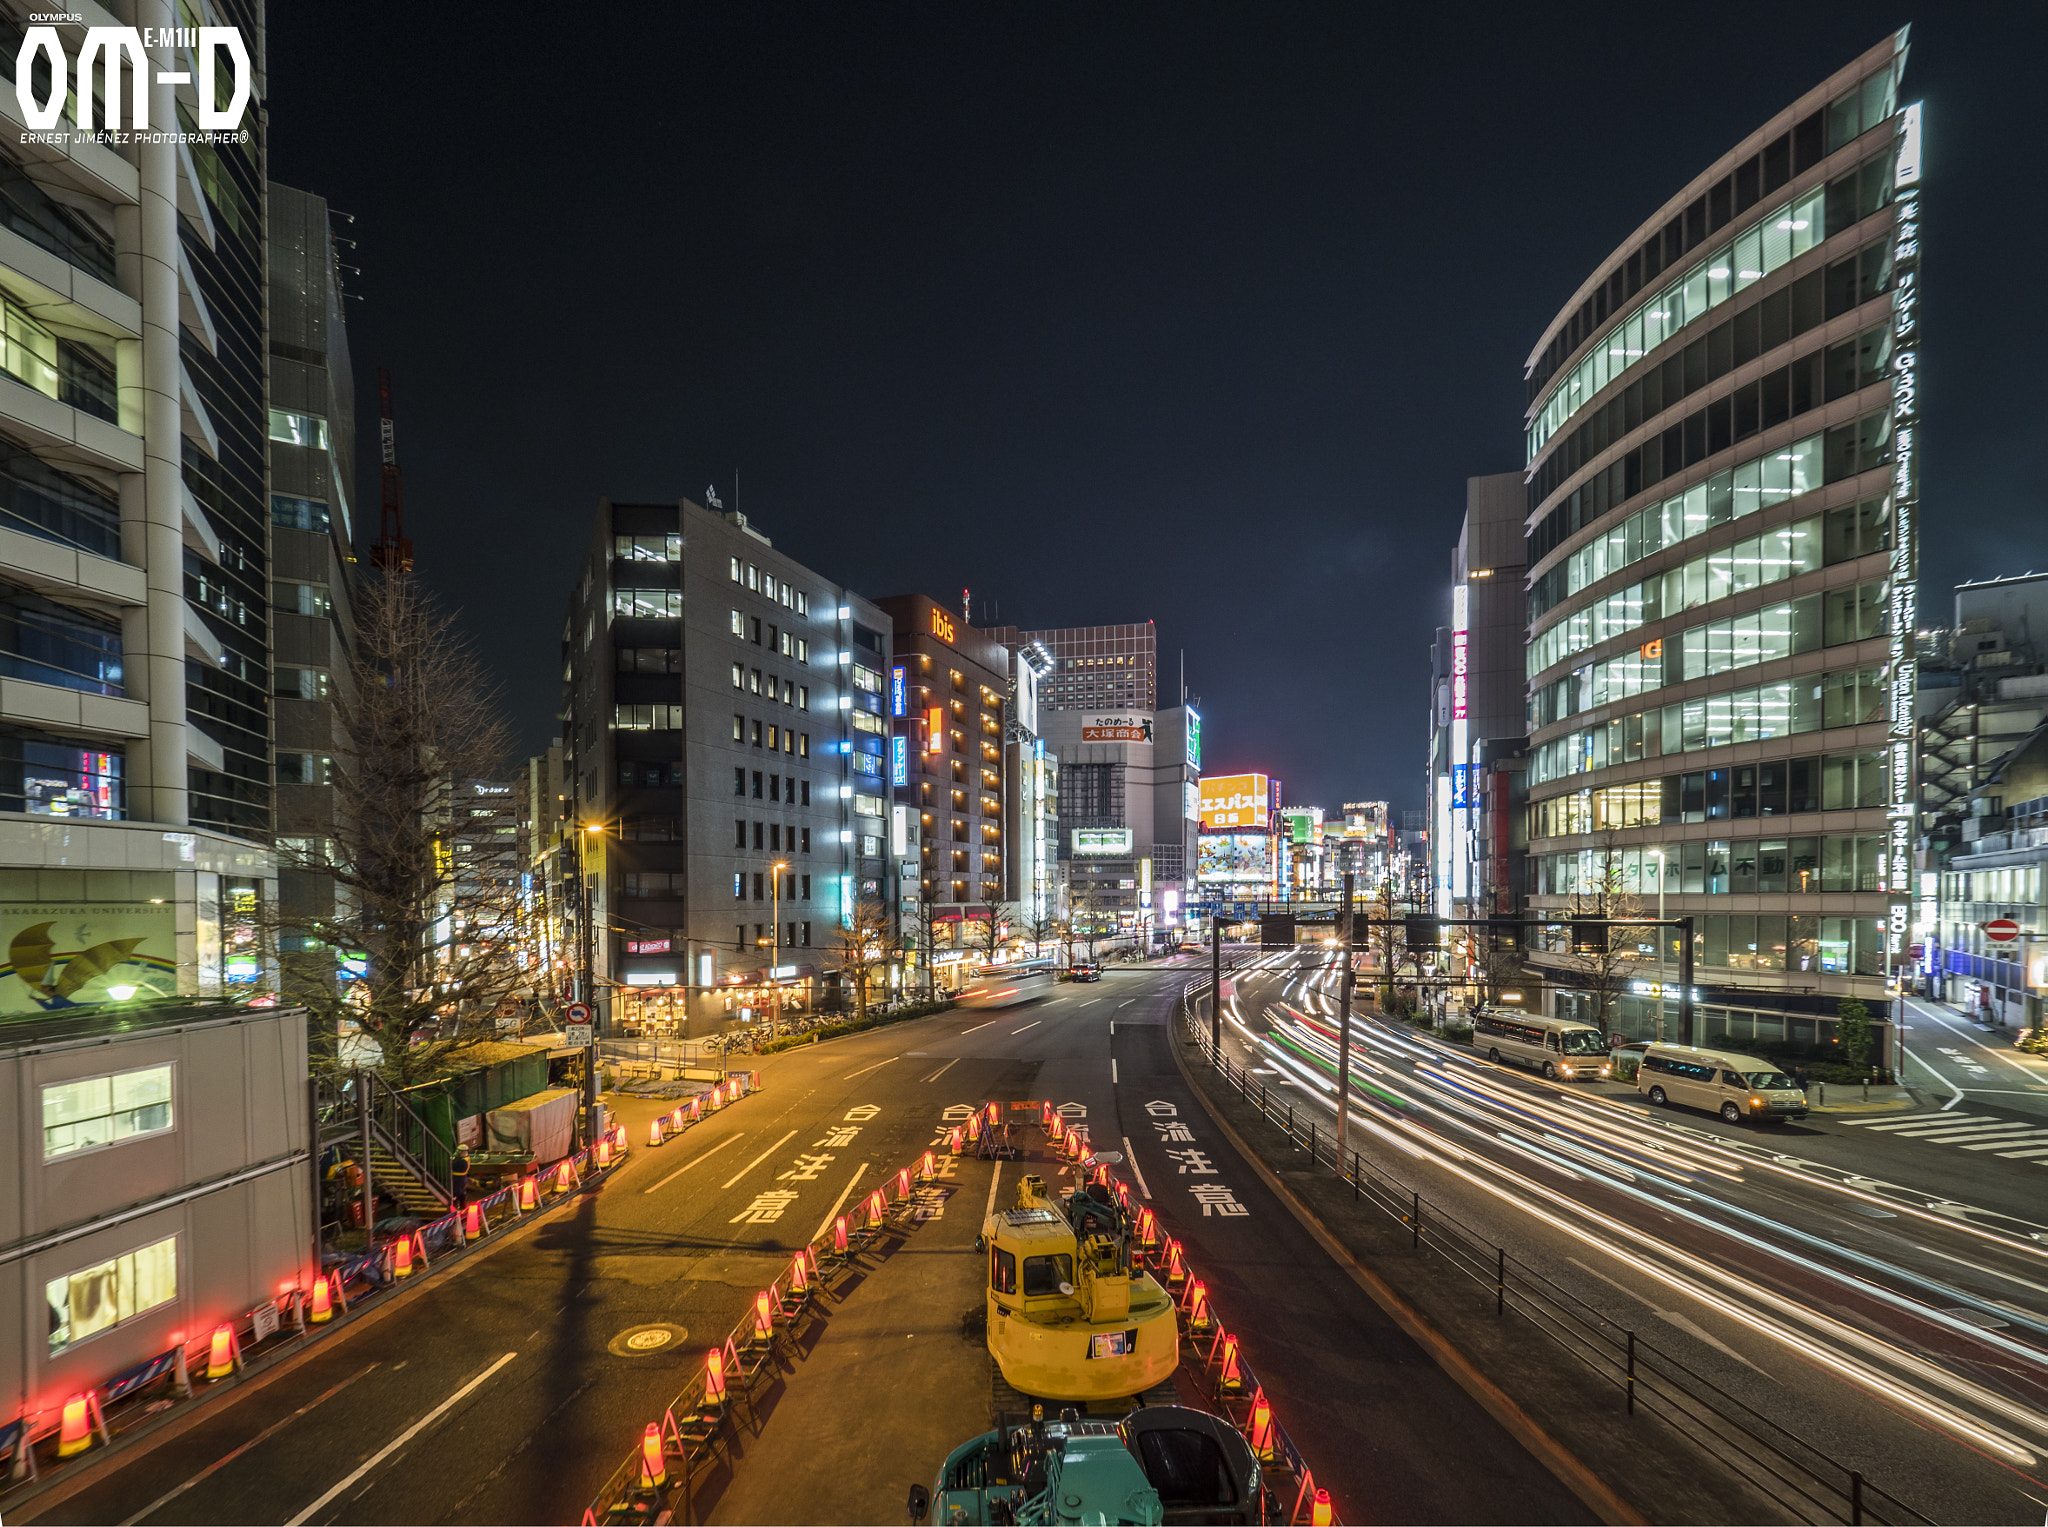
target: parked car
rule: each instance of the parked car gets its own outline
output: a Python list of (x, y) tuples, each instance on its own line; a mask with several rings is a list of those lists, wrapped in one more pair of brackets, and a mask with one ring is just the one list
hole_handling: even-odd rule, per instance
[(1769, 1121), (1805, 1117), (1808, 1109), (1805, 1092), (1773, 1063), (1732, 1052), (1661, 1043), (1650, 1045), (1643, 1055), (1636, 1083), (1653, 1107), (1676, 1103), (1715, 1112), (1730, 1125), (1747, 1120), (1759, 1126)]
[(1077, 982), (1092, 982), (1099, 981), (1102, 973), (1100, 965), (1092, 963), (1076, 963), (1068, 968), (1065, 974), (1067, 980)]

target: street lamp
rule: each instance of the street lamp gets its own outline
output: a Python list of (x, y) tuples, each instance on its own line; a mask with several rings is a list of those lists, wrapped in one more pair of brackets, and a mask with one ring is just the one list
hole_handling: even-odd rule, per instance
[(592, 1011), (592, 1039), (584, 1057), (586, 1074), (584, 1093), (585, 1144), (595, 1139), (598, 1107), (596, 1005), (594, 999), (592, 897), (586, 856), (588, 839), (603, 832), (603, 823), (586, 823), (577, 839), (581, 908), (580, 922), (581, 962), (580, 998)]
[(1650, 849), (1658, 861), (1658, 926), (1659, 968), (1658, 997), (1659, 1007), (1657, 1037), (1660, 1043), (1665, 1039), (1666, 965), (1670, 932), (1663, 924), (1665, 919), (1666, 857), (1663, 848)]

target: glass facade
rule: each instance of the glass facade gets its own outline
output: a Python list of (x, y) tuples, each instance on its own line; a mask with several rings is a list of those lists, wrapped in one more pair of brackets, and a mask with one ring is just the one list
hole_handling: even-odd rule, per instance
[(1611, 259), (1590, 303), (1565, 311), (1529, 368), (1528, 688), (1531, 896), (1538, 907), (1583, 911), (1597, 897), (1610, 915), (1696, 914), (1696, 958), (1766, 990), (1802, 977), (1839, 978), (1820, 992), (1880, 998), (1896, 938), (1891, 902), (1906, 889), (1890, 816), (1897, 785), (1878, 731), (1910, 683), (1915, 517), (1911, 423), (1898, 398), (1912, 387), (1915, 348), (1899, 313), (1917, 297), (1917, 108), (1897, 104), (1903, 33), (1794, 107), (1790, 132), (1709, 172), (1677, 218), (1649, 228)]

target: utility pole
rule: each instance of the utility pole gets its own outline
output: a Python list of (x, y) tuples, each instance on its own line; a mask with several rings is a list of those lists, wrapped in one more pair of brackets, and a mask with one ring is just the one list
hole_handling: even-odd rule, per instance
[(591, 1011), (592, 1041), (585, 1049), (584, 1122), (586, 1146), (594, 1141), (597, 1127), (598, 1088), (597, 1077), (597, 1011), (594, 999), (592, 899), (586, 854), (586, 837), (600, 830), (596, 825), (587, 825), (577, 834), (580, 901), (580, 972), (579, 997)]
[(1679, 1021), (1685, 1045), (1696, 1045), (1698, 1041), (1695, 1031), (1695, 1014), (1693, 998), (1694, 960), (1694, 918), (1690, 916), (1679, 917), (1681, 945), (1679, 963), (1680, 998)]
[(1340, 1172), (1347, 1148), (1348, 1132), (1349, 1068), (1353, 974), (1352, 964), (1354, 873), (1348, 870), (1343, 877), (1343, 906), (1339, 921), (1339, 939), (1342, 963), (1339, 985), (1340, 1025), (1338, 1072), (1336, 1141)]
[(1220, 950), (1221, 913), (1219, 904), (1217, 911), (1212, 913), (1212, 981), (1210, 1010), (1212, 1051), (1220, 1057), (1221, 1032), (1220, 1027), (1220, 975), (1221, 969)]

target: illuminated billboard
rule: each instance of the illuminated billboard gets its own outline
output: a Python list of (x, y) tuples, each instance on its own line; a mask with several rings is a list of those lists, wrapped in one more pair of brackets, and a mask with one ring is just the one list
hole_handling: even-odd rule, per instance
[(1092, 856), (1129, 856), (1133, 850), (1133, 830), (1128, 828), (1112, 829), (1075, 829), (1072, 833), (1072, 847), (1075, 855)]
[(1204, 834), (1199, 840), (1197, 879), (1204, 883), (1269, 883), (1273, 877), (1272, 840), (1263, 832)]
[(1260, 774), (1240, 774), (1205, 778), (1200, 783), (1200, 821), (1203, 829), (1266, 828), (1269, 821), (1269, 782), (1267, 776)]
[(1154, 741), (1154, 715), (1150, 712), (1123, 712), (1084, 715), (1082, 724), (1081, 742), (1138, 742), (1149, 744)]

